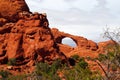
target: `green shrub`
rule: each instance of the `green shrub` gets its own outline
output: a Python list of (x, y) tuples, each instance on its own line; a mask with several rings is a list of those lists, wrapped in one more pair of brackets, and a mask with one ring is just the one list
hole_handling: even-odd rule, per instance
[(60, 59), (58, 59), (54, 61), (50, 67), (50, 70), (52, 74), (55, 74), (56, 73), (58, 69), (62, 68), (62, 64)]
[[(86, 60), (84, 58), (80, 58), (80, 56), (77, 63), (76, 61), (76, 63), (72, 68), (68, 66), (67, 66), (64, 64), (61, 63), (63, 62), (59, 59), (55, 60), (50, 66), (48, 63), (45, 63), (41, 62), (36, 64), (36, 66), (35, 70), (32, 74), (28, 75), (23, 75), (11, 76), (8, 78), (6, 79), (9, 80), (25, 80), (29, 79), (34, 80), (62, 80), (63, 77), (64, 79), (67, 80), (100, 80), (102, 79), (100, 75), (93, 74), (93, 72), (91, 72), (91, 71), (88, 67), (88, 63), (84, 61)], [(58, 72), (62, 72), (61, 71), (63, 72), (63, 76), (61, 79), (58, 75)]]
[(76, 61), (79, 60), (80, 56), (79, 58), (79, 55), (74, 55), (70, 57)]
[[(116, 80), (120, 79), (120, 75), (119, 77), (116, 72), (113, 70), (117, 70), (117, 72), (120, 72), (119, 68), (120, 66), (120, 28), (113, 29), (107, 28), (106, 28), (104, 32), (103, 37), (108, 39), (112, 41), (112, 44), (107, 45), (105, 48), (105, 49), (107, 53), (105, 56), (108, 58), (106, 59), (103, 61), (102, 61), (98, 59), (100, 61), (99, 64), (101, 67), (101, 68), (104, 72), (106, 76), (106, 79), (109, 80)], [(104, 67), (105, 65), (107, 69), (106, 69), (100, 64), (103, 64), (104, 62)], [(117, 76), (118, 79), (116, 79)]]
[(75, 61), (76, 59), (76, 63), (75, 66), (74, 66), (71, 68), (65, 68), (63, 69), (65, 80), (102, 80), (102, 79), (101, 75), (95, 74), (89, 69), (88, 64), (85, 60), (85, 58), (82, 58), (77, 55), (72, 56), (72, 57)]
[[(36, 65), (35, 75), (33, 76), (40, 76), (40, 80), (60, 80), (59, 76), (57, 75), (57, 71), (61, 66), (61, 61), (59, 60), (57, 60), (53, 62), (54, 63), (50, 65), (47, 63), (43, 63), (41, 62), (37, 64)], [(36, 79), (39, 80), (39, 78)]]
[(0, 74), (2, 77), (3, 78), (7, 78), (10, 74), (10, 72), (2, 70), (1, 69)]
[(82, 67), (78, 65), (80, 64), (76, 64), (72, 69), (70, 68), (62, 70), (64, 71), (64, 74), (65, 80), (101, 80), (102, 79), (101, 76), (97, 75), (92, 73), (89, 68), (83, 69), (84, 68), (80, 68)]
[(104, 62), (107, 58), (108, 57), (104, 54), (99, 54), (98, 58), (97, 59), (102, 62), (103, 60)]
[(49, 64), (41, 62), (39, 63), (37, 63), (36, 66), (36, 70), (35, 71), (37, 75), (41, 75), (45, 73), (48, 73), (50, 69), (48, 68), (50, 68), (49, 65)]
[(84, 69), (88, 67), (88, 63), (86, 62), (84, 58), (80, 58), (78, 63), (75, 65), (78, 65), (82, 68)]
[(7, 64), (10, 65), (14, 65), (12, 66), (16, 65), (16, 59), (14, 58), (10, 58), (12, 59), (9, 59)]

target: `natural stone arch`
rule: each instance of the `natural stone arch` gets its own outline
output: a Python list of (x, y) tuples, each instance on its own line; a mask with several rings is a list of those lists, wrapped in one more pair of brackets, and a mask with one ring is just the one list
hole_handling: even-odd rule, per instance
[(73, 40), (74, 44), (75, 42), (77, 47), (78, 45), (78, 41), (69, 35), (68, 34), (64, 34), (60, 36), (59, 36), (56, 38), (55, 39), (56, 42), (60, 44), (61, 44), (63, 39), (66, 38), (71, 38), (69, 39)]
[(79, 36), (72, 35), (67, 33), (62, 32), (55, 28), (52, 28), (51, 31), (54, 38), (54, 41), (59, 44), (63, 43), (62, 42), (62, 39), (66, 37), (70, 38), (75, 42), (77, 46), (76, 47), (87, 49), (94, 50), (94, 51), (98, 49), (98, 47), (96, 43), (90, 40), (87, 40), (86, 38)]
[(76, 47), (77, 45), (77, 44), (73, 39), (68, 37), (64, 37), (62, 40), (62, 44), (68, 45), (72, 47)]

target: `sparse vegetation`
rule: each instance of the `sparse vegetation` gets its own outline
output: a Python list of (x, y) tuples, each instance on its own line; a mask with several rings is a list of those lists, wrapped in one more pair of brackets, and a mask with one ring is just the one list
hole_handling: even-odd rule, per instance
[[(34, 73), (35, 75), (33, 76), (40, 76), (38, 77), (42, 80), (60, 80), (60, 78), (57, 74), (57, 70), (61, 68), (62, 67), (61, 60), (57, 59), (59, 60), (54, 61), (50, 66), (48, 63), (43, 63), (41, 62), (36, 64), (36, 69)], [(38, 78), (37, 80), (39, 80)]]
[(75, 66), (71, 66), (73, 67), (71, 68), (64, 69), (64, 74), (65, 80), (102, 80), (102, 79), (101, 75), (97, 75), (93, 73), (95, 72), (93, 72), (89, 69), (88, 64), (85, 60), (85, 59), (80, 57), (76, 55), (72, 56), (73, 58), (73, 59), (77, 60), (76, 61), (76, 62)]
[(70, 57), (76, 61), (79, 60), (80, 57), (78, 55), (74, 55)]
[[(105, 73), (106, 77), (105, 80), (119, 80), (117, 78), (120, 78), (120, 63), (119, 60), (117, 59), (117, 56), (115, 55), (115, 52), (108, 52), (107, 54), (101, 54), (99, 55), (98, 59), (100, 62), (99, 62), (99, 65), (101, 66), (102, 69), (104, 70), (104, 73)], [(105, 68), (101, 64), (103, 64), (105, 66)], [(107, 68), (105, 69), (105, 68)], [(118, 77), (116, 78), (116, 77)]]
[(10, 65), (14, 65), (12, 66), (16, 65), (16, 59), (14, 58), (10, 58), (12, 59), (9, 59), (7, 64)]
[[(103, 78), (106, 80), (119, 80), (120, 78), (120, 28), (113, 30), (109, 30), (111, 29), (107, 28), (104, 33), (104, 37), (110, 39), (112, 41), (113, 41), (114, 44), (111, 44), (107, 46), (105, 50), (106, 50), (107, 53), (105, 54), (100, 54), (98, 58), (96, 59), (100, 61), (101, 62), (98, 62), (96, 61), (102, 69), (105, 74), (106, 77)], [(104, 64), (105, 68), (101, 65)], [(105, 69), (106, 68), (108, 69)]]
[[(84, 58), (80, 58), (79, 56), (75, 55), (74, 57), (72, 55), (71, 59), (73, 57), (73, 59), (77, 61), (75, 61), (76, 63), (75, 65), (71, 67), (65, 64), (62, 64), (60, 59), (59, 61), (59, 59), (53, 62), (54, 63), (50, 65), (46, 63), (41, 63), (41, 62), (37, 64), (36, 65), (36, 69), (34, 75), (34, 76), (39, 76), (39, 78), (37, 77), (35, 78), (39, 80), (39, 79), (42, 80), (59, 80), (63, 79), (68, 80), (96, 80), (94, 79), (98, 80), (101, 80), (101, 76), (99, 75), (94, 74), (90, 69), (89, 70), (88, 64), (85, 60)], [(62, 75), (63, 76), (58, 76), (58, 75)], [(62, 74), (59, 74), (60, 73)]]
[(10, 72), (2, 70), (0, 72), (0, 77), (1, 75), (2, 79), (7, 78), (8, 78), (8, 77), (10, 74)]
[(97, 76), (96, 73), (91, 71), (89, 68), (88, 64), (85, 60), (85, 59), (76, 55), (75, 55), (70, 58), (74, 60), (75, 60), (75, 65), (73, 66), (66, 65), (64, 62), (64, 65), (60, 59), (55, 60), (50, 66), (48, 63), (45, 63), (41, 62), (36, 64), (36, 66), (35, 70), (32, 74), (26, 75), (22, 75), (12, 76), (8, 77), (6, 74), (7, 77), (5, 78), (8, 80), (21, 80), (25, 79), (26, 80), (26, 79), (37, 80), (63, 80), (61, 79), (70, 80), (102, 80), (102, 79), (101, 75), (97, 73)]

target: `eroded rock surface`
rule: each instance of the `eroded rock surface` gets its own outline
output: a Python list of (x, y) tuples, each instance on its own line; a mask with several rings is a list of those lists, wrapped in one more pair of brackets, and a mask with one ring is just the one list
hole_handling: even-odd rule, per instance
[(18, 20), (18, 13), (21, 12), (25, 11), (29, 12), (29, 9), (27, 5), (24, 0), (0, 0), (0, 17), (8, 19), (10, 21), (16, 21), (17, 18)]
[[(79, 36), (72, 35), (67, 33), (62, 32), (55, 28), (51, 29), (51, 30), (54, 37), (55, 42), (58, 44), (60, 51), (64, 53), (67, 57), (69, 57), (76, 54), (82, 56), (93, 56), (90, 54), (96, 55), (97, 49), (98, 51), (98, 47), (97, 43), (96, 43), (91, 40), (89, 40), (83, 37)], [(67, 38), (65, 37), (70, 38), (75, 42), (77, 46), (74, 48), (73, 48), (69, 46), (69, 47), (66, 45), (62, 44), (62, 39)]]
[[(1, 53), (0, 61), (4, 63), (7, 63), (2, 61), (5, 59), (9, 59), (14, 58), (18, 59), (18, 64), (21, 64), (27, 63), (31, 61), (32, 59), (33, 61), (35, 60), (39, 62), (39, 61), (43, 61), (51, 59), (52, 60), (59, 57), (60, 53), (57, 49), (57, 46), (54, 41), (54, 38), (49, 27), (48, 26), (49, 24), (47, 19), (45, 15), (36, 13), (34, 14), (28, 13), (26, 14), (30, 16), (22, 15), (22, 17), (15, 23), (7, 23), (1, 27), (0, 28), (0, 55)], [(20, 60), (20, 63), (19, 62)], [(22, 62), (23, 60), (23, 63)]]

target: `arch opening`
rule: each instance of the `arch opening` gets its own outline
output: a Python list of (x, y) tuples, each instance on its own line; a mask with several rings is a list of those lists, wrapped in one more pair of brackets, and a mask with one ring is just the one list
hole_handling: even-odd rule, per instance
[(68, 37), (66, 37), (62, 39), (62, 44), (64, 44), (72, 47), (76, 47), (77, 45), (74, 40)]

